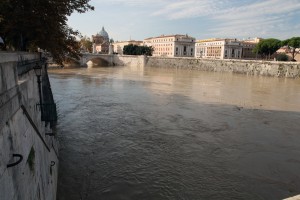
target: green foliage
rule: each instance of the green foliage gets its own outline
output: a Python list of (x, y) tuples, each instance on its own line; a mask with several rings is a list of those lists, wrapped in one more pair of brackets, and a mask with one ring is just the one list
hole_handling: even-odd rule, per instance
[(37, 47), (49, 51), (58, 63), (61, 63), (66, 55), (77, 58), (79, 57), (79, 52), (80, 46), (76, 38), (80, 33), (67, 26), (67, 17), (71, 15), (75, 11), (82, 13), (94, 8), (87, 3), (91, 0), (0, 0), (0, 19), (1, 17), (0, 26), (0, 34), (9, 48), (17, 50), (27, 51), (31, 48), (37, 49)]
[(80, 44), (82, 49), (91, 53), (92, 51), (92, 47), (93, 43), (91, 41), (87, 36), (83, 36), (80, 40)]
[(292, 37), (292, 38), (282, 41), (282, 46), (287, 45), (290, 47), (296, 48), (300, 48), (300, 37)]
[(35, 155), (35, 151), (33, 147), (34, 146), (32, 146), (29, 154), (27, 160), (27, 162), (31, 171), (34, 171)]
[(148, 47), (149, 46), (136, 46), (138, 45), (128, 44), (130, 45), (125, 45), (123, 49), (123, 54), (126, 55), (143, 55), (152, 56), (153, 50), (154, 50), (152, 46)]
[(264, 57), (269, 56), (269, 57), (273, 54), (279, 49), (281, 45), (281, 41), (277, 39), (271, 38), (267, 39), (265, 39), (260, 41), (256, 46), (253, 51), (258, 54), (262, 55)]
[(300, 37), (292, 37), (292, 38), (282, 41), (282, 46), (287, 45), (291, 54), (292, 54), (292, 60), (295, 60), (295, 56), (300, 52), (295, 50), (298, 48), (299, 50), (300, 46)]
[(276, 55), (276, 60), (279, 61), (288, 61), (288, 57), (285, 53), (281, 53)]

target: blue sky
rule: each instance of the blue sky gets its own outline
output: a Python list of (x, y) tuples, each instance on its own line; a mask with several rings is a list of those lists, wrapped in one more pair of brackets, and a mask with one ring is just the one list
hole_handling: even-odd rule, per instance
[(104, 26), (110, 37), (118, 41), (131, 39), (138, 40), (142, 40), (149, 37), (158, 36), (164, 34), (188, 34), (199, 39), (213, 38), (217, 37), (222, 38), (237, 38), (241, 39), (251, 37), (256, 37), (286, 39), (295, 36), (300, 36), (300, 0), (91, 0), (90, 4), (94, 6), (95, 10), (82, 14), (74, 13), (69, 18), (68, 24), (75, 29), (80, 31), (84, 35), (90, 36), (97, 33)]

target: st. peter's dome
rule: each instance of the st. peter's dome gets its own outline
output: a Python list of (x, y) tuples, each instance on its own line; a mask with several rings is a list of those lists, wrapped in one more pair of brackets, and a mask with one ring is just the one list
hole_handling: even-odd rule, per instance
[(107, 32), (105, 30), (103, 26), (102, 29), (98, 34), (108, 41), (109, 41), (109, 36)]

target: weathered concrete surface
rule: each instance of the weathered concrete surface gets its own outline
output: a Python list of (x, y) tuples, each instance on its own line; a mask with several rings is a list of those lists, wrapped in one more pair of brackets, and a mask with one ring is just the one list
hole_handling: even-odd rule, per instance
[(181, 68), (197, 70), (211, 71), (220, 72), (228, 72), (245, 74), (250, 75), (277, 76), (275, 77), (289, 77), (293, 78), (300, 77), (300, 62), (278, 62), (245, 60), (226, 60), (208, 59), (186, 58), (171, 58), (151, 57), (147, 57), (146, 62), (146, 67), (160, 67)]
[(145, 65), (146, 57), (142, 55), (143, 56), (126, 55), (113, 55), (113, 65), (122, 66), (140, 67), (143, 67)]
[[(45, 133), (52, 130), (49, 126), (42, 122), (40, 112), (36, 105), (39, 101), (37, 81), (35, 74), (32, 70), (27, 73), (20, 76), (17, 75), (17, 62), (23, 60), (28, 60), (37, 59), (39, 55), (22, 53), (0, 53), (0, 199), (6, 200), (25, 199), (41, 199), (52, 200), (56, 199), (57, 171), (58, 166), (57, 147), (57, 141), (52, 137), (46, 136)], [(23, 156), (22, 163), (7, 169), (7, 165), (15, 162), (17, 158), (13, 158), (13, 154), (19, 154)], [(55, 161), (55, 165), (50, 169), (51, 161)], [(33, 148), (34, 156), (28, 156)], [(29, 116), (25, 115), (25, 110), (28, 112)], [(42, 138), (38, 137), (38, 131)], [(46, 145), (41, 141), (44, 140)], [(28, 164), (32, 161), (32, 165)]]

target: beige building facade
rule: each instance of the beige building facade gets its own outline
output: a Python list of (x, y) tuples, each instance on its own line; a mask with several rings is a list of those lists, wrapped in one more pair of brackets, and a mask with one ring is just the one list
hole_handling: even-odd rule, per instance
[(204, 58), (225, 59), (252, 59), (256, 57), (256, 55), (252, 52), (255, 47), (259, 41), (260, 40), (256, 38), (252, 40), (245, 40), (229, 39), (211, 38), (213, 39), (198, 40), (196, 43), (196, 50), (195, 57), (200, 58)]
[(123, 50), (124, 46), (132, 44), (133, 45), (141, 46), (143, 45), (143, 41), (140, 41), (130, 40), (128, 41), (124, 41), (114, 42), (113, 45), (113, 52), (118, 54), (123, 55)]
[(256, 37), (252, 39), (249, 39), (251, 38), (244, 40), (242, 40), (241, 43), (243, 49), (242, 54), (242, 58), (245, 59), (253, 59), (260, 58), (260, 56), (253, 52), (253, 51), (256, 46), (262, 39), (257, 37)]
[(148, 38), (144, 40), (144, 45), (147, 46), (152, 46), (154, 50), (153, 52), (153, 56), (168, 57), (194, 57), (195, 53), (195, 45), (196, 39), (193, 37), (186, 35), (182, 35), (176, 34), (178, 35), (160, 35), (162, 36)]

